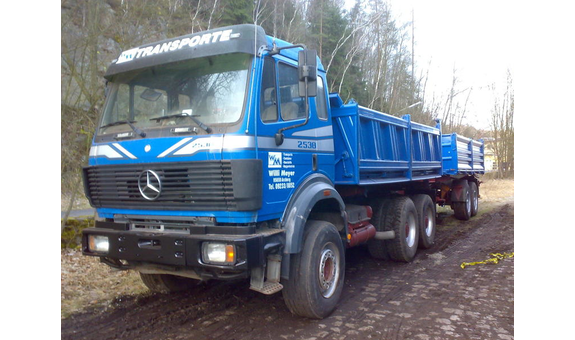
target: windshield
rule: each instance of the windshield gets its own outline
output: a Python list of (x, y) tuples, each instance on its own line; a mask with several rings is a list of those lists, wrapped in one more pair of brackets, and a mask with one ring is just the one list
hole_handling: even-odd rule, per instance
[[(168, 133), (176, 131), (186, 131), (197, 134), (210, 133), (212, 126), (232, 124), (240, 119), (244, 104), (251, 55), (236, 53), (188, 60), (144, 69), (117, 75), (109, 85), (109, 91), (98, 135), (114, 134), (132, 137), (140, 133), (132, 133), (140, 129), (151, 137), (150, 132), (164, 130)], [(187, 130), (182, 127), (192, 127)]]

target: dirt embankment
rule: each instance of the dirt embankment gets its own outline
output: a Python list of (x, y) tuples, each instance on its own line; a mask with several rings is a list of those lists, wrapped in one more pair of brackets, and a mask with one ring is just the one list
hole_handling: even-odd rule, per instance
[[(496, 264), (484, 264), (461, 268), (460, 263), (486, 260), (490, 253), (514, 252), (514, 212), (512, 182), (511, 187), (498, 194), (488, 191), (490, 185), (483, 185), (482, 211), (469, 222), (456, 221), (448, 211), (440, 214), (436, 243), (431, 249), (420, 251), (413, 262), (405, 264), (372, 259), (364, 247), (352, 248), (346, 254), (346, 271), (344, 291), (337, 309), (331, 316), (323, 320), (308, 320), (291, 315), (285, 306), (281, 294), (267, 296), (248, 290), (249, 282), (218, 282), (199, 285), (190, 291), (168, 295), (144, 293), (145, 289), (133, 273), (116, 273), (111, 276), (90, 271), (92, 267), (107, 269), (96, 260), (63, 253), (62, 271), (63, 283), (63, 309), (67, 295), (72, 300), (84, 300), (83, 312), (75, 312), (62, 320), (62, 339), (310, 339), (492, 339), (513, 339), (514, 308), (514, 258), (505, 259)], [(78, 286), (87, 285), (89, 290), (82, 299), (74, 299), (73, 289), (65, 288), (64, 280), (81, 273), (87, 274), (85, 280), (77, 282)], [(113, 300), (102, 298), (107, 290), (119, 292)], [(77, 272), (73, 273), (67, 262), (75, 263)], [(93, 283), (104, 279), (105, 285)]]

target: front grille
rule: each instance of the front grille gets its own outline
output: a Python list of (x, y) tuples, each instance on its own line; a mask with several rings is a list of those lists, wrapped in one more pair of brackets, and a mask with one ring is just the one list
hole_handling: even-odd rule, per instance
[[(234, 182), (232, 178), (232, 161), (198, 161), (196, 162), (140, 164), (94, 166), (84, 168), (84, 176), (86, 193), (92, 204), (96, 207), (103, 207), (129, 209), (172, 210), (239, 210), (238, 203), (234, 196)], [(152, 170), (158, 175), (162, 183), (162, 190), (160, 196), (152, 201), (145, 199), (141, 194), (138, 187), (138, 179), (143, 170)]]

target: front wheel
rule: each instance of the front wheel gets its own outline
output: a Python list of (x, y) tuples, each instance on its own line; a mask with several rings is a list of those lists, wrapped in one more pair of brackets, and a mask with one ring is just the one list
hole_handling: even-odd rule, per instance
[(302, 251), (292, 257), (290, 268), (290, 278), (284, 282), (283, 295), (286, 305), (293, 314), (300, 316), (317, 319), (321, 319), (331, 314), (339, 301), (343, 287), (345, 267), (345, 261), (343, 245), (338, 232), (334, 225), (328, 222), (311, 220), (306, 223)]
[(460, 196), (459, 201), (453, 202), (452, 207), (454, 211), (454, 215), (457, 219), (462, 220), (469, 220), (471, 216), (471, 198), (470, 187), (467, 180), (460, 180), (455, 184), (454, 189), (460, 191)]

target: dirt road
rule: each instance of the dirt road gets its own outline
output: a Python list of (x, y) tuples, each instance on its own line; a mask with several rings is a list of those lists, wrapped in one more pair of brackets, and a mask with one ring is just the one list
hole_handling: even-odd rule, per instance
[(455, 221), (452, 216), (444, 216), (438, 227), (436, 245), (428, 250), (420, 251), (412, 263), (406, 264), (376, 260), (370, 257), (366, 249), (362, 247), (350, 249), (346, 255), (347, 264), (344, 289), (339, 306), (331, 316), (323, 320), (311, 320), (292, 316), (285, 306), (281, 294), (267, 296), (248, 290), (249, 282), (230, 283), (224, 282), (201, 285), (188, 292), (177, 294), (118, 298), (113, 309), (104, 311), (96, 309), (61, 320), (62, 339), (315, 339), (514, 339), (514, 258), (505, 259), (496, 264), (484, 264), (461, 268), (460, 263), (486, 260), (490, 253), (514, 252), (513, 202), (504, 202), (491, 211), (466, 222)]

